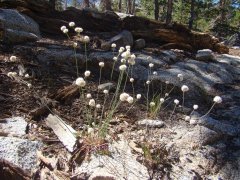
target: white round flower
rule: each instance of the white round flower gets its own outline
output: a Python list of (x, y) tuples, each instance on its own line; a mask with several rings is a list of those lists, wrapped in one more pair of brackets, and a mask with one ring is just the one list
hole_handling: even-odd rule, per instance
[(185, 116), (185, 120), (188, 121), (192, 118), (189, 116)]
[(79, 27), (76, 27), (75, 30), (75, 32), (79, 33), (83, 32), (83, 29)]
[(130, 78), (130, 82), (134, 82), (134, 78)]
[(87, 71), (85, 71), (84, 75), (86, 76), (84, 77), (89, 77), (91, 73), (88, 69)]
[(149, 65), (150, 68), (154, 67), (154, 65), (155, 64), (151, 63)]
[(33, 85), (29, 83), (27, 84), (28, 88), (31, 88), (32, 86)]
[(69, 25), (70, 27), (74, 27), (75, 25), (75, 23), (74, 22), (70, 22)]
[(123, 52), (121, 55), (122, 57), (126, 59), (130, 57), (131, 55), (130, 51), (126, 50), (128, 51)]
[(88, 131), (88, 134), (92, 134), (93, 136), (94, 132), (94, 129), (90, 127), (89, 127), (87, 131)]
[(10, 59), (10, 61), (15, 62), (16, 60), (16, 56), (11, 56)]
[(193, 109), (196, 110), (198, 109), (198, 105), (193, 105)]
[(126, 59), (121, 59), (121, 63), (126, 63)]
[(123, 101), (127, 101), (127, 100), (129, 96), (130, 95), (126, 93), (122, 93), (121, 95), (120, 93), (120, 101), (125, 102)]
[(117, 61), (118, 58), (117, 57), (113, 57), (113, 60), (116, 61)]
[(189, 90), (188, 86), (184, 85), (181, 87), (181, 90), (184, 92), (190, 91)]
[(131, 48), (128, 44), (126, 47), (127, 50), (130, 50)]
[(131, 65), (135, 65), (136, 61), (135, 63), (135, 59), (131, 58), (129, 60), (128, 58), (128, 63)]
[(119, 49), (119, 53), (121, 53), (126, 49), (124, 47), (120, 47)]
[(135, 59), (136, 58), (135, 54), (133, 54), (130, 56), (131, 59)]
[(137, 99), (141, 99), (141, 94), (137, 94), (136, 97)]
[(177, 106), (179, 104), (179, 100), (175, 99), (174, 102)]
[(166, 84), (169, 84), (169, 81), (165, 81)]
[(119, 67), (120, 72), (121, 71), (125, 71), (127, 68), (128, 67), (124, 64), (120, 66)]
[(219, 96), (215, 96), (213, 100), (215, 103), (222, 103), (222, 98)]
[(160, 102), (163, 103), (165, 101), (164, 98), (160, 98)]
[(112, 43), (111, 46), (112, 48), (116, 48), (116, 44), (114, 43)]
[(104, 67), (104, 62), (99, 62), (99, 66), (101, 67)]
[(132, 104), (134, 100), (133, 97), (129, 96), (127, 99), (127, 102), (130, 104)]
[(89, 102), (89, 106), (94, 107), (95, 107), (95, 100), (94, 99), (90, 99)]
[(155, 102), (150, 102), (150, 107), (151, 107), (155, 106)]
[(78, 44), (75, 42), (73, 44), (74, 49), (75, 48), (76, 48)]
[(150, 83), (149, 79), (147, 82), (146, 80), (146, 84), (149, 85)]
[(76, 79), (76, 85), (80, 87), (84, 87), (86, 84), (85, 80), (81, 77), (80, 77)]
[(66, 34), (69, 32), (67, 28), (63, 30), (63, 33)]
[(170, 95), (167, 93), (165, 93), (165, 97), (168, 97)]
[(90, 39), (89, 36), (84, 36), (84, 42), (87, 43), (91, 40)]
[(88, 99), (92, 98), (92, 96), (89, 92), (86, 96)]
[[(29, 74), (25, 74), (25, 78), (29, 78), (30, 77)], [(16, 72), (16, 74), (17, 74), (17, 73)]]
[(61, 28), (61, 31), (63, 31), (68, 28), (65, 27), (67, 26), (61, 26), (60, 30)]
[(157, 75), (158, 74), (155, 70), (153, 73), (153, 75)]
[(183, 82), (183, 75), (182, 74), (178, 74), (177, 76), (181, 82), (182, 80)]
[(108, 94), (110, 92), (106, 89), (104, 90), (103, 91), (104, 94)]
[(100, 109), (101, 107), (100, 103), (99, 105), (98, 103), (96, 106), (97, 109)]

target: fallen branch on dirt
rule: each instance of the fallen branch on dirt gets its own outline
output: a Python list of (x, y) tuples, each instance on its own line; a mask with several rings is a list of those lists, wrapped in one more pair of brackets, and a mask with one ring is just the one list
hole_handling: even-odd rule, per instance
[(75, 148), (77, 140), (77, 139), (75, 136), (76, 132), (72, 127), (68, 125), (59, 117), (55, 115), (49, 114), (47, 118), (46, 119), (46, 125), (52, 129), (59, 139), (64, 145), (68, 150), (68, 151), (73, 152)]

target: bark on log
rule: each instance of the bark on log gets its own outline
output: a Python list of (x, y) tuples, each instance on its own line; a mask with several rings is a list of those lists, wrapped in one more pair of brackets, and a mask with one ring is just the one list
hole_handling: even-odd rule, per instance
[[(205, 33), (201, 33), (192, 31), (183, 25), (175, 24), (177, 23), (168, 25), (166, 23), (162, 23), (158, 21), (152, 20), (146, 18), (133, 16), (131, 17), (127, 17), (122, 20), (113, 12), (108, 11), (103, 13), (95, 11), (90, 9), (86, 9), (80, 10), (72, 7), (64, 11), (53, 11), (48, 3), (46, 5), (46, 1), (40, 0), (2, 0), (0, 3), (0, 7), (9, 8), (16, 8), (22, 13), (27, 15), (35, 20), (40, 26), (40, 30), (44, 33), (58, 35), (62, 34), (59, 28), (63, 25), (68, 25), (68, 22), (73, 21), (75, 22), (77, 26), (81, 26), (85, 31), (100, 32), (107, 32), (118, 31), (126, 29), (132, 32), (135, 38), (143, 38), (149, 41), (154, 41), (160, 45), (166, 48), (172, 46), (167, 46), (164, 44), (181, 44), (180, 48), (181, 47), (187, 47), (187, 49), (191, 49), (194, 51), (201, 49), (210, 49), (217, 52), (222, 53), (228, 53), (228, 48), (222, 44), (220, 42), (217, 38)], [(74, 31), (71, 29), (70, 33)]]

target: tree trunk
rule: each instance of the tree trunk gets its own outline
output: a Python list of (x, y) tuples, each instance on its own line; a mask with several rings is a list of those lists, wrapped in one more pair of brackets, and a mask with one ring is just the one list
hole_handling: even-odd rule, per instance
[(118, 11), (121, 12), (122, 12), (122, 0), (119, 0), (118, 5)]
[(66, 11), (67, 7), (67, 0), (65, 0), (64, 8)]
[(173, 6), (173, 0), (168, 0), (167, 5), (167, 9), (166, 24), (167, 24), (171, 23), (172, 19), (172, 12), (173, 8), (172, 10)]
[(154, 0), (154, 4), (155, 8), (154, 10), (155, 20), (158, 20), (159, 18), (159, 1), (158, 0)]
[(90, 7), (89, 0), (83, 0), (83, 2), (82, 7), (85, 8), (89, 8)]
[(56, 4), (56, 0), (49, 0), (49, 5), (50, 3), (51, 8), (55, 10)]
[(194, 11), (195, 1), (193, 0), (191, 0), (191, 7), (190, 14), (189, 25), (189, 29), (192, 29), (194, 20)]
[(131, 14), (132, 11), (131, 0), (129, 0), (127, 1), (128, 5), (128, 12), (126, 13)]
[(103, 11), (106, 10), (112, 11), (112, 4), (111, 0), (101, 0), (102, 9)]
[(220, 8), (221, 12), (220, 17), (220, 22), (222, 23), (226, 22), (226, 6), (225, 8), (226, 4), (226, 0), (220, 0)]
[(135, 15), (136, 13), (136, 8), (135, 10), (136, 6), (136, 0), (133, 0), (132, 7), (132, 14)]

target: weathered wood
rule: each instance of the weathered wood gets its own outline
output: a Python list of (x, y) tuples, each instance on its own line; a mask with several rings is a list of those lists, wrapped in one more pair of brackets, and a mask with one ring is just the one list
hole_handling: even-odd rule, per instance
[(46, 125), (52, 129), (59, 139), (64, 145), (68, 150), (68, 151), (73, 152), (76, 147), (77, 138), (75, 136), (76, 132), (72, 127), (68, 125), (59, 117), (55, 115), (49, 114), (49, 115), (46, 119)]
[(65, 102), (69, 102), (76, 97), (79, 93), (79, 87), (75, 85), (72, 85), (68, 86), (63, 89), (58, 90), (56, 94), (52, 95), (53, 98), (59, 101)]
[(0, 179), (3, 180), (29, 180), (31, 179), (31, 175), (30, 172), (26, 171), (15, 165), (6, 160), (0, 159)]

